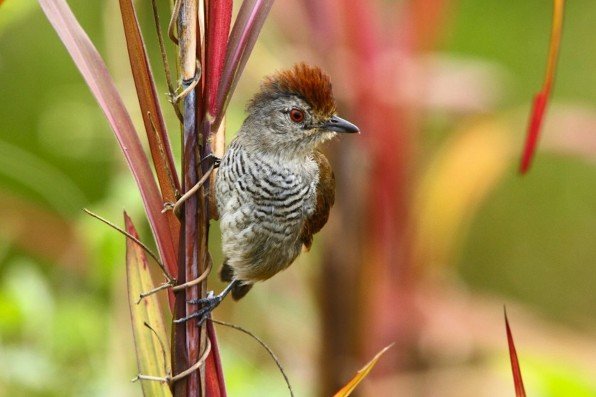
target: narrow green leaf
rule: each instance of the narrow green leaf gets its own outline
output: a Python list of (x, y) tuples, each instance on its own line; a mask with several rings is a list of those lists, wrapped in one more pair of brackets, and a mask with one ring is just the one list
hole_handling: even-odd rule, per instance
[[(126, 265), (128, 296), (139, 374), (157, 377), (165, 377), (171, 374), (166, 360), (170, 357), (169, 341), (166, 330), (164, 314), (160, 305), (157, 294), (150, 295), (138, 303), (140, 293), (151, 290), (155, 287), (149, 269), (144, 251), (133, 240), (126, 238)], [(166, 382), (141, 379), (140, 381), (144, 396), (172, 396), (169, 386)], [(124, 212), (125, 227), (127, 232), (138, 238), (138, 234), (130, 218)]]

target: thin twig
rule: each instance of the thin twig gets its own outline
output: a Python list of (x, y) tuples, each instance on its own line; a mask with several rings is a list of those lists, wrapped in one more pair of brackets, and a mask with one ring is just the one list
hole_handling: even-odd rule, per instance
[(175, 280), (171, 280), (166, 282), (155, 288), (146, 292), (139, 293), (139, 298), (135, 304), (139, 304), (143, 299), (160, 291), (166, 289), (171, 288), (175, 292), (189, 288), (198, 284), (205, 280), (208, 276), (212, 268), (212, 262), (210, 261), (208, 266), (202, 274), (198, 277), (190, 281), (183, 284), (178, 285), (174, 285)]
[(208, 265), (204, 272), (198, 277), (193, 280), (187, 282), (183, 284), (177, 285), (172, 287), (173, 291), (177, 291), (189, 288), (200, 283), (207, 278), (212, 268), (212, 261), (210, 260)]
[(131, 382), (142, 381), (156, 381), (162, 383), (169, 383), (170, 379), (172, 379), (168, 376), (164, 377), (153, 376), (149, 375), (138, 374), (136, 377), (131, 380)]
[[(156, 0), (151, 0), (153, 10), (154, 20), (156, 28), (161, 57), (167, 84), (168, 88), (168, 93), (169, 101), (171, 102), (175, 95), (175, 89), (172, 81), (171, 70), (169, 64), (167, 53), (163, 37), (161, 30), (161, 26), (157, 7)], [(174, 110), (180, 122), (183, 122), (183, 117), (179, 108), (176, 104), (173, 103)]]
[(177, 216), (181, 215), (180, 214), (180, 208), (182, 204), (186, 201), (194, 194), (198, 191), (209, 177), (209, 176), (215, 167), (213, 164), (205, 173), (195, 185), (180, 197), (176, 203), (165, 203), (162, 213), (172, 209)]
[(199, 359), (195, 364), (184, 371), (172, 377), (172, 376), (167, 375), (163, 377), (148, 375), (138, 374), (134, 379), (133, 377), (132, 382), (135, 382), (139, 380), (143, 381), (154, 381), (171, 384), (186, 377), (187, 376), (196, 371), (204, 364), (207, 358), (211, 351), (211, 344), (208, 338), (205, 350)]
[(293, 390), (284, 369), (276, 356), (272, 350), (268, 345), (255, 335), (251, 332), (240, 326), (233, 324), (217, 320), (210, 318), (209, 320), (214, 323), (235, 329), (244, 333), (248, 335), (257, 341), (268, 353), (274, 361), (283, 376), (289, 390), (290, 396), (294, 397)]
[(165, 289), (171, 288), (175, 292), (189, 288), (198, 284), (205, 280), (209, 275), (212, 269), (212, 262), (210, 259), (208, 266), (202, 274), (198, 277), (193, 280), (187, 282), (179, 285), (174, 285), (175, 280), (168, 281), (155, 288), (151, 290), (146, 292), (140, 293), (139, 299), (136, 303), (138, 304), (145, 298), (153, 294)]
[(171, 71), (169, 64), (168, 58), (163, 37), (161, 30), (160, 20), (157, 7), (156, 0), (151, 0), (154, 18), (160, 50), (167, 85), (170, 92), (173, 93), (174, 87), (172, 82)]
[(179, 39), (175, 36), (174, 32), (174, 28), (178, 19), (180, 11), (181, 4), (181, 0), (176, 0), (172, 14), (172, 16), (168, 25), (168, 35), (171, 40), (177, 45), (179, 44)]
[(171, 98), (172, 104), (177, 105), (179, 101), (185, 97), (196, 87), (200, 80), (202, 74), (202, 70), (197, 60), (194, 76), (189, 84), (183, 91)]
[(152, 257), (159, 266), (167, 280), (171, 282), (175, 282), (175, 280), (169, 273), (165, 267), (156, 254), (152, 251), (142, 242), (137, 238), (123, 229), (116, 225), (110, 221), (91, 211), (83, 207), (83, 211), (94, 218), (97, 219), (125, 236), (133, 241), (141, 248), (150, 256)]
[(174, 285), (175, 280), (171, 280), (164, 283), (157, 287), (145, 292), (141, 292), (139, 295), (139, 298), (136, 303), (138, 306), (143, 299), (156, 293), (162, 290), (170, 288)]
[(197, 362), (193, 366), (171, 378), (169, 383), (173, 383), (189, 375), (200, 368), (204, 363), (211, 350), (211, 343), (209, 339), (206, 339), (207, 343), (205, 350)]
[(164, 371), (167, 375), (165, 376), (170, 376), (170, 372), (167, 367), (167, 359), (166, 355), (165, 346), (163, 342), (158, 334), (155, 329), (154, 329), (146, 322), (144, 322), (145, 327), (147, 327), (154, 335), (156, 337), (161, 348), (164, 364)]

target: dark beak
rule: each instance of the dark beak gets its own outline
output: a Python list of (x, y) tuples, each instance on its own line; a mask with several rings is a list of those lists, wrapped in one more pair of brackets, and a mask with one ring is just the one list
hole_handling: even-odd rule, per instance
[(337, 116), (333, 116), (333, 117), (323, 124), (321, 127), (329, 131), (332, 131), (340, 133), (358, 133), (360, 132), (358, 127), (348, 121)]

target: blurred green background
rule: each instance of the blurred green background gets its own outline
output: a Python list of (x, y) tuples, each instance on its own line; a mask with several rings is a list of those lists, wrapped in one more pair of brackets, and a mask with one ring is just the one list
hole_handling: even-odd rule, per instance
[[(418, 144), (420, 185), (411, 187), (422, 195), (417, 208), (421, 213), (420, 242), (426, 253), (424, 276), (432, 296), (439, 285), (442, 292), (428, 315), (454, 322), (453, 327), (426, 329), (421, 342), (441, 347), (436, 372), (398, 374), (394, 380), (403, 395), (513, 396), (502, 318), (502, 304), (508, 304), (530, 396), (596, 396), (596, 271), (596, 167), (596, 53), (591, 50), (596, 32), (596, 1), (579, 0), (568, 3), (557, 80), (543, 138), (533, 170), (523, 178), (516, 173), (530, 102), (542, 83), (550, 29), (551, 1), (529, 0), (516, 2), (461, 0), (448, 3), (435, 47), (423, 57), (432, 60), (432, 81), (437, 97), (424, 98), (424, 114)], [(120, 224), (123, 208), (141, 225), (145, 214), (138, 194), (107, 122), (57, 36), (33, 0), (6, 0), (0, 8), (0, 339), (0, 396), (118, 396), (141, 395), (140, 386), (129, 383), (136, 373), (125, 288), (124, 241), (121, 236), (81, 212), (86, 207)], [(252, 292), (245, 302), (223, 304), (218, 317), (245, 326), (267, 341), (283, 362), (298, 395), (313, 395), (317, 389), (317, 353), (319, 344), (316, 303), (310, 286), (317, 273), (318, 244), (313, 253), (301, 257), (298, 264)], [(70, 0), (69, 4), (102, 54), (138, 127), (142, 126), (126, 53), (117, 1)], [(298, 0), (276, 3), (227, 115), (230, 138), (243, 120), (243, 106), (263, 75), (301, 59), (308, 44), (287, 40), (280, 26), (286, 8), (295, 11)], [(286, 395), (285, 384), (267, 355), (249, 338), (232, 330), (220, 329), (219, 335), (230, 396)], [(161, 93), (166, 92), (159, 61), (149, 2), (138, 2), (139, 13)], [(177, 122), (163, 95), (162, 100), (176, 152), (179, 145)], [(217, 229), (213, 229), (213, 251), (218, 264)], [(145, 241), (152, 241), (146, 224), (141, 232)], [(366, 385), (363, 394), (375, 395)], [(354, 372), (365, 362), (354, 363)]]

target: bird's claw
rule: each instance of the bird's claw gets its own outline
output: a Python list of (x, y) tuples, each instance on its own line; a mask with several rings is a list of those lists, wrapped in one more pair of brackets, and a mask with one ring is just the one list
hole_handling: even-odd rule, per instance
[(215, 296), (213, 291), (210, 291), (207, 297), (203, 298), (195, 299), (191, 299), (187, 301), (188, 304), (199, 305), (203, 305), (200, 309), (193, 313), (183, 318), (178, 319), (174, 320), (175, 324), (183, 323), (191, 319), (195, 318), (199, 318), (198, 322), (198, 326), (202, 325), (204, 321), (208, 318), (210, 314), (222, 301), (227, 294), (226, 290), (221, 294)]
[(206, 306), (195, 312), (187, 316), (173, 321), (175, 324), (179, 324), (184, 323), (194, 318), (198, 318), (197, 326), (201, 326), (209, 316), (211, 312), (217, 305), (213, 305), (215, 306)]
[(209, 291), (207, 297), (203, 298), (193, 299), (187, 300), (187, 303), (195, 305), (207, 305), (207, 306), (220, 304), (219, 303), (223, 300), (223, 297), (219, 295), (214, 295), (214, 291)]
[(214, 296), (212, 294), (206, 298), (196, 299), (186, 301), (190, 304), (201, 304), (204, 306), (195, 312), (183, 318), (178, 319), (174, 320), (174, 323), (177, 324), (183, 323), (194, 318), (198, 318), (198, 326), (202, 325), (204, 321), (208, 318), (210, 314), (221, 302), (223, 298), (218, 296)]

